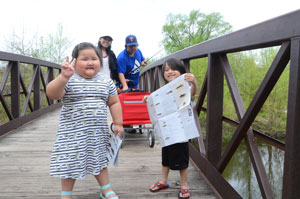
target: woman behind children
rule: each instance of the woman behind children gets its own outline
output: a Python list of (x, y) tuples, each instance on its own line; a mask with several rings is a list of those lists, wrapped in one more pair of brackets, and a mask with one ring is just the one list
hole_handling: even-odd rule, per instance
[(82, 179), (88, 174), (94, 175), (101, 189), (101, 197), (113, 199), (119, 199), (109, 186), (108, 165), (106, 156), (107, 152), (106, 148), (109, 142), (109, 131), (107, 121), (107, 106), (109, 107), (115, 126), (115, 133), (121, 136), (123, 132), (121, 107), (115, 86), (112, 80), (108, 77), (99, 72), (102, 63), (100, 54), (97, 49), (93, 44), (84, 42), (76, 45), (72, 53), (73, 60), (70, 64), (68, 56), (61, 68), (61, 72), (58, 77), (47, 85), (46, 92), (50, 99), (62, 99), (62, 106), (56, 140), (52, 152), (50, 168), (50, 175), (60, 177), (62, 189), (61, 198), (67, 199), (72, 198), (72, 192), (76, 179)]
[[(187, 182), (188, 171), (189, 159), (189, 154), (188, 141), (182, 143), (178, 143), (164, 147), (162, 147), (162, 175), (161, 180), (156, 183), (150, 187), (150, 192), (157, 192), (163, 189), (169, 188), (169, 185), (167, 183), (168, 175), (170, 170), (179, 170), (181, 178), (181, 187), (179, 191), (178, 198), (181, 199), (188, 199), (190, 196), (189, 188)], [(191, 86), (191, 95), (193, 99), (195, 95), (197, 90), (197, 84), (196, 79), (194, 75), (190, 73), (186, 73), (184, 66), (181, 61), (173, 58), (169, 58), (171, 59), (166, 60), (162, 68), (163, 73), (163, 77), (166, 83), (172, 81), (178, 77), (183, 74), (186, 81), (190, 82)]]
[(112, 50), (111, 49), (111, 45), (113, 40), (111, 36), (105, 35), (99, 38), (98, 44), (97, 48), (100, 50), (100, 54), (102, 58), (103, 64), (103, 65), (100, 70), (100, 72), (102, 72), (108, 76), (117, 83), (119, 82), (119, 79), (117, 69), (117, 60), (116, 56)]

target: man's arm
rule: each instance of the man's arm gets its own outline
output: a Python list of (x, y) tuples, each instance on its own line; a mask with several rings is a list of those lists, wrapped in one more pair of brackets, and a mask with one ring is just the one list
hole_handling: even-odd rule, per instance
[(125, 75), (122, 73), (120, 73), (118, 74), (121, 85), (122, 83), (122, 88), (123, 90), (127, 90), (128, 88), (127, 81), (126, 83)]

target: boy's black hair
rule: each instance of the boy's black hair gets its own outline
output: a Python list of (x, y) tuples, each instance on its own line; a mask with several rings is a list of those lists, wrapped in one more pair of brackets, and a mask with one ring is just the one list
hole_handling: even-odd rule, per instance
[(180, 72), (181, 75), (187, 72), (186, 71), (186, 70), (182, 61), (178, 59), (172, 58), (170, 58), (166, 60), (163, 65), (162, 68), (163, 77), (166, 83), (167, 83), (167, 81), (164, 77), (164, 73), (166, 65), (167, 64), (169, 68), (173, 69), (171, 70), (176, 70)]
[(83, 42), (78, 44), (74, 47), (74, 48), (72, 52), (72, 58), (71, 63), (74, 58), (76, 58), (77, 60), (80, 51), (86, 49), (93, 49), (96, 53), (96, 54), (98, 57), (100, 61), (101, 67), (102, 65), (102, 58), (101, 53), (100, 53), (98, 48), (93, 45), (92, 43), (87, 42)]

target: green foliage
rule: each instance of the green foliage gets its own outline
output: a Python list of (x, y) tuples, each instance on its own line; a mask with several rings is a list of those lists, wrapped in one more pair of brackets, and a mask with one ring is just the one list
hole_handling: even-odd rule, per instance
[[(260, 85), (271, 65), (278, 51), (278, 48), (267, 48), (267, 49), (245, 52), (233, 53), (227, 55), (241, 96), (246, 110), (248, 108)], [(253, 124), (253, 128), (271, 136), (281, 139), (285, 136), (286, 115), (288, 95), (289, 67), (286, 68), (260, 111)], [(198, 85), (198, 91), (197, 95), (199, 95), (207, 69), (207, 58), (203, 58), (192, 60), (191, 63), (190, 72), (196, 76)], [(238, 121), (238, 119), (231, 95), (227, 85), (226, 79), (224, 77), (224, 92), (223, 115), (236, 121)], [(225, 141), (230, 139), (236, 128), (223, 123), (223, 138)], [(199, 118), (202, 129), (202, 132), (205, 136), (205, 117), (202, 112)], [(206, 101), (203, 106), (206, 107)]]
[[(286, 117), (288, 93), (289, 77), (289, 67), (286, 67), (275, 86), (266, 101), (260, 113), (257, 121), (259, 128), (263, 131), (267, 132), (269, 135), (274, 136), (280, 139), (283, 138), (286, 124)], [(268, 48), (270, 49), (265, 49), (261, 51), (260, 55), (261, 55), (260, 63), (259, 63), (263, 70), (267, 71), (278, 51), (278, 48)]]
[(197, 10), (192, 10), (189, 15), (175, 14), (177, 15), (169, 14), (167, 17), (167, 23), (163, 27), (162, 33), (164, 34), (164, 38), (162, 43), (167, 53), (172, 53), (180, 50), (195, 44), (197, 44), (210, 39), (215, 38), (231, 31), (232, 27), (229, 23), (224, 21), (222, 16), (218, 13), (204, 14)]

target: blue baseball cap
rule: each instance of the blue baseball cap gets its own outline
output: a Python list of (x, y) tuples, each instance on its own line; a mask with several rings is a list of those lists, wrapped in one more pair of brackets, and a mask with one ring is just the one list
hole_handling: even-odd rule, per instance
[(138, 44), (136, 36), (132, 35), (128, 35), (126, 38), (125, 42), (127, 43), (124, 45), (128, 46), (132, 46), (134, 45), (138, 46)]

